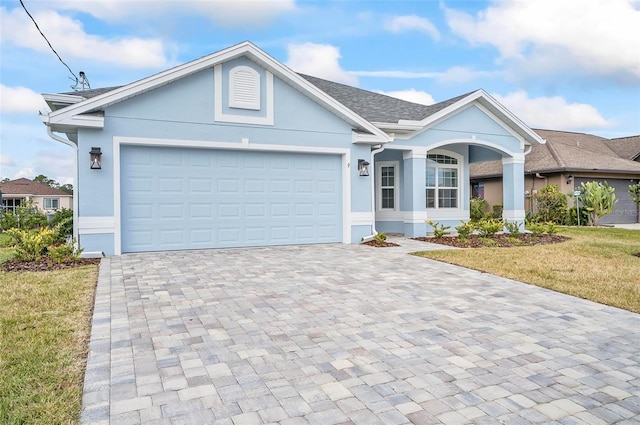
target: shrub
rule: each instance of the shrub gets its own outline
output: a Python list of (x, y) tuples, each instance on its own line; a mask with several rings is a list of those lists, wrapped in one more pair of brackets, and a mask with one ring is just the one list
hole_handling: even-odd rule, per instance
[(380, 232), (376, 234), (373, 239), (377, 242), (382, 243), (386, 242), (387, 236), (384, 232)]
[(16, 259), (24, 261), (39, 261), (46, 251), (46, 248), (53, 243), (55, 236), (55, 230), (43, 227), (39, 229), (32, 229), (24, 230), (15, 228), (7, 231), (7, 233), (14, 239), (15, 255)]
[(49, 221), (49, 226), (53, 228), (57, 228), (56, 242), (61, 243), (66, 242), (67, 238), (73, 234), (73, 211), (70, 209), (63, 208), (56, 211)]
[(638, 205), (639, 208), (640, 206), (640, 183), (635, 183), (637, 184), (630, 185), (628, 189), (629, 196), (631, 197), (632, 201)]
[(24, 201), (18, 206), (14, 212), (9, 212), (3, 213), (3, 217), (1, 223), (2, 230), (7, 230), (15, 228), (22, 229), (34, 229), (47, 226), (47, 219), (44, 213), (38, 210), (32, 201)]
[(489, 205), (487, 201), (481, 198), (474, 198), (476, 197), (470, 199), (470, 217), (471, 221), (479, 221), (484, 218), (489, 207)]
[(567, 199), (566, 195), (560, 192), (559, 188), (555, 185), (545, 185), (534, 197), (538, 212), (536, 217), (536, 221), (545, 222), (551, 221), (560, 224), (564, 223), (566, 221), (567, 211)]
[(467, 241), (472, 232), (476, 229), (475, 228), (474, 224), (470, 221), (461, 221), (461, 225), (455, 226), (455, 228), (458, 234), (459, 239), (462, 241)]
[(584, 226), (588, 225), (589, 221), (589, 212), (584, 206), (580, 206), (579, 210), (580, 214), (579, 223), (578, 222), (578, 208), (574, 206), (568, 209), (568, 213), (567, 224), (570, 225), (578, 225)]
[(55, 263), (60, 264), (64, 262), (72, 261), (78, 259), (83, 250), (82, 248), (76, 246), (76, 242), (74, 238), (69, 242), (67, 242), (60, 245), (53, 245), (48, 248), (48, 254), (52, 259)]
[(514, 236), (517, 236), (521, 234), (520, 227), (522, 223), (505, 221), (504, 224), (505, 229), (506, 228), (507, 232)]
[(492, 206), (492, 217), (496, 219), (502, 219), (503, 213), (503, 206), (498, 204), (499, 205), (496, 205)]
[(582, 204), (590, 212), (590, 221), (593, 226), (598, 226), (600, 218), (603, 216), (611, 213), (616, 202), (615, 188), (609, 186), (606, 181), (601, 183), (596, 181), (590, 181), (592, 182), (581, 183), (581, 193), (579, 198)]
[(531, 222), (527, 223), (526, 228), (535, 236), (540, 236), (544, 234), (555, 234), (559, 231), (556, 223), (550, 221), (545, 223), (537, 222)]
[(443, 237), (443, 236), (451, 233), (447, 230), (451, 227), (450, 226), (446, 226), (430, 220), (426, 221), (426, 223), (430, 225), (433, 229), (433, 234), (435, 239), (439, 239)]
[(501, 220), (496, 219), (492, 218), (490, 219), (486, 219), (482, 220), (476, 224), (476, 228), (478, 232), (480, 238), (490, 238), (503, 229), (505, 223)]

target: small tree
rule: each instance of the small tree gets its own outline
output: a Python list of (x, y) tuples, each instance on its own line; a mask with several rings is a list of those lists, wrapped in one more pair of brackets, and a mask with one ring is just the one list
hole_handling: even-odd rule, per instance
[(482, 220), (485, 216), (489, 206), (488, 202), (484, 199), (474, 197), (470, 199), (470, 219), (474, 222)]
[(638, 222), (640, 222), (640, 183), (635, 183), (637, 184), (631, 185), (629, 186), (628, 191), (629, 194), (632, 200), (638, 207)]
[(546, 185), (534, 196), (538, 211), (536, 220), (542, 222), (549, 222), (549, 221), (560, 224), (565, 222), (567, 214), (567, 197), (559, 189), (557, 185)]
[(596, 181), (590, 181), (592, 182), (581, 183), (580, 193), (581, 193), (579, 198), (584, 207), (590, 213), (590, 221), (592, 226), (598, 226), (600, 218), (612, 212), (614, 206), (617, 201), (615, 194), (615, 188), (609, 186), (606, 181), (601, 183)]

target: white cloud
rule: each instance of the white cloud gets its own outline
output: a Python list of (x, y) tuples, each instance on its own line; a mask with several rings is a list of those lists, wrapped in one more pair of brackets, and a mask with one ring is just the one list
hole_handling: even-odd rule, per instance
[(36, 114), (40, 111), (44, 112), (49, 110), (42, 96), (29, 88), (19, 86), (17, 87), (10, 87), (0, 84), (0, 112), (5, 113), (29, 113)]
[(349, 71), (349, 74), (356, 76), (371, 77), (394, 78), (405, 79), (438, 78), (444, 75), (440, 72), (416, 72), (412, 71), (392, 70), (383, 70), (381, 71)]
[(435, 101), (429, 93), (411, 88), (411, 89), (396, 91), (378, 91), (378, 93), (386, 95), (411, 102), (426, 105), (431, 105), (435, 103)]
[(573, 130), (606, 127), (612, 125), (592, 105), (581, 103), (569, 103), (563, 98), (558, 96), (530, 98), (524, 90), (519, 90), (503, 96), (498, 94), (491, 94), (494, 98), (526, 123), (529, 127), (550, 129)]
[(385, 30), (394, 33), (398, 33), (406, 31), (416, 31), (425, 33), (435, 40), (440, 40), (440, 34), (437, 29), (428, 19), (414, 15), (406, 15), (404, 16), (396, 16), (386, 21), (384, 25)]
[(7, 167), (14, 166), (17, 164), (15, 162), (10, 156), (6, 155), (1, 155), (0, 153), (0, 165)]
[(21, 178), (33, 179), (36, 175), (34, 168), (30, 167), (26, 167), (28, 168), (23, 168), (16, 172), (11, 179), (13, 180)]
[(444, 8), (447, 21), (452, 30), (473, 45), (488, 44), (498, 48), (502, 60), (517, 67), (517, 72), (535, 75), (554, 73), (559, 71), (577, 75), (608, 76), (619, 82), (640, 82), (640, 37), (634, 36), (640, 27), (640, 11), (635, 8), (632, 0), (538, 0), (534, 1), (494, 0), (491, 6), (478, 12), (475, 16), (453, 9)]
[[(162, 67), (168, 64), (162, 41), (157, 39), (145, 39), (133, 37), (108, 39), (86, 33), (81, 22), (50, 10), (40, 10), (32, 14), (51, 43), (63, 59), (71, 58), (89, 59), (101, 62), (116, 64), (123, 67), (132, 68)], [(53, 54), (46, 42), (23, 11), (17, 8), (8, 12), (3, 6), (0, 10), (0, 19), (2, 23), (1, 33), (2, 42), (10, 42), (20, 47)]]
[(178, 15), (185, 16), (192, 15), (203, 16), (216, 23), (226, 27), (262, 27), (281, 15), (296, 10), (295, 0), (219, 0), (197, 1), (115, 0), (88, 1), (84, 0), (62, 0), (55, 2), (53, 6), (58, 9), (82, 11), (90, 14), (99, 19), (111, 22), (136, 22), (140, 16), (145, 16), (146, 19), (173, 18)]
[(289, 44), (287, 48), (289, 60), (285, 64), (295, 71), (337, 82), (353, 85), (357, 85), (358, 79), (340, 67), (339, 60), (341, 57), (339, 49), (334, 46), (326, 44), (302, 43), (304, 44)]

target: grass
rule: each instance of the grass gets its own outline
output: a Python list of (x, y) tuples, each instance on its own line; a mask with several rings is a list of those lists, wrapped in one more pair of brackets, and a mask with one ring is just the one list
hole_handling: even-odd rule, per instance
[(640, 231), (611, 228), (561, 228), (559, 234), (569, 236), (571, 240), (557, 244), (507, 248), (480, 248), (459, 250), (417, 252), (416, 255), (466, 267), (513, 279), (596, 302), (640, 313), (640, 259), (632, 254), (640, 253)]
[[(81, 405), (82, 388), (87, 352), (87, 346), (95, 285), (97, 280), (97, 268), (92, 265), (78, 268), (47, 272), (6, 273), (0, 271), (0, 423), (8, 425), (19, 424), (73, 424), (78, 422)], [(0, 235), (0, 263), (12, 257), (12, 250), (4, 244), (4, 235)]]

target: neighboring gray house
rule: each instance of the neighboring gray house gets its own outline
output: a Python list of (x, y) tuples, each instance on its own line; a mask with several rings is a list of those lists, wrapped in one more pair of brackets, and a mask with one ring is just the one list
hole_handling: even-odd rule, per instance
[[(564, 194), (570, 194), (581, 186), (581, 183), (589, 181), (605, 181), (616, 189), (615, 193), (618, 200), (613, 212), (600, 220), (600, 224), (621, 224), (638, 222), (638, 207), (632, 200), (628, 193), (628, 186), (640, 182), (640, 136), (636, 136), (614, 139), (608, 139), (589, 134), (549, 130), (534, 130), (548, 142), (543, 145), (534, 145), (530, 153), (525, 156), (525, 182), (524, 186), (525, 208), (535, 212), (534, 196), (540, 188), (548, 184), (555, 184)], [(501, 164), (495, 161), (470, 164), (472, 195), (483, 197), (490, 205), (502, 204), (502, 177)], [(571, 197), (568, 204), (572, 205)]]
[(43, 95), (53, 111), (42, 118), (51, 137), (74, 148), (77, 162), (75, 231), (87, 254), (127, 252), (316, 243), (357, 243), (379, 231), (404, 233), (408, 236), (425, 235), (427, 218), (454, 225), (469, 217), (469, 164), (476, 161), (499, 159), (504, 178), (504, 217), (517, 222), (524, 218), (524, 151), (545, 141), (481, 89), (431, 106), (420, 105), (325, 80), (297, 74), (248, 41), (121, 87), (70, 93)]

